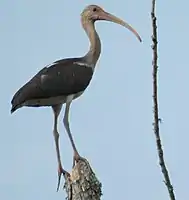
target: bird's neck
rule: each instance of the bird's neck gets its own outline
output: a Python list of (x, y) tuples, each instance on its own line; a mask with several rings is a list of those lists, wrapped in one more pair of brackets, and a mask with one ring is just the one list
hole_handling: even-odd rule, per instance
[(89, 38), (90, 42), (90, 48), (88, 52), (85, 56), (86, 61), (90, 64), (93, 64), (95, 66), (99, 58), (101, 51), (101, 44), (100, 39), (95, 29), (94, 23), (92, 22), (86, 22), (82, 24), (84, 25), (83, 26)]

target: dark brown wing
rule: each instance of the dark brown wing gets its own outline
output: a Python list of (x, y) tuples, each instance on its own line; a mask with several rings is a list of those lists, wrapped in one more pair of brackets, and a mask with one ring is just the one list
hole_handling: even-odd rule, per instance
[[(71, 59), (65, 59), (54, 62), (50, 67), (46, 67), (37, 73), (33, 78), (17, 91), (13, 98), (11, 102), (12, 106), (11, 112), (13, 112), (22, 104), (26, 101), (34, 99), (40, 99), (59, 96), (64, 95), (68, 95), (77, 93), (85, 90), (89, 84), (93, 74), (92, 68), (88, 67), (80, 58), (73, 58), (75, 59), (69, 58)], [(79, 63), (83, 63), (82, 65)]]

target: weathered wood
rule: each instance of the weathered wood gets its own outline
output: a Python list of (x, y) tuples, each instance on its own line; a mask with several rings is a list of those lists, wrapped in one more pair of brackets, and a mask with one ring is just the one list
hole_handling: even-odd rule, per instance
[(100, 200), (100, 198), (102, 195), (101, 189), (102, 185), (101, 184), (97, 178), (90, 165), (88, 161), (86, 160), (80, 160), (74, 167), (71, 172), (70, 175), (71, 176), (65, 176), (65, 183), (64, 188), (67, 194), (67, 199), (70, 200)]

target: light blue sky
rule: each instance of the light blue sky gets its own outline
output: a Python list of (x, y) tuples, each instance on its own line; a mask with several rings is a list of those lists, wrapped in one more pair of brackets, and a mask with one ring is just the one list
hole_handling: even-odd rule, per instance
[[(65, 192), (56, 193), (57, 175), (57, 166), (52, 132), (53, 116), (50, 108), (33, 109), (29, 108), (23, 108), (11, 116), (10, 111), (10, 102), (13, 94), (41, 68), (60, 58), (73, 57), (84, 55), (88, 49), (88, 40), (80, 24), (80, 13), (85, 6), (92, 3), (98, 4), (108, 11), (120, 17), (130, 23), (141, 35), (144, 43), (139, 43), (135, 37), (127, 30), (117, 25), (100, 21), (96, 26), (101, 38), (103, 50), (93, 80), (84, 95), (72, 104), (70, 120), (72, 131), (79, 150), (82, 155), (89, 159), (96, 173), (103, 185), (103, 199), (109, 200), (116, 199), (132, 199), (167, 200), (168, 196), (159, 167), (152, 125), (152, 73), (151, 60), (152, 56), (151, 47), (151, 23), (150, 19), (151, 1), (126, 0), (114, 1), (105, 0), (65, 1), (60, 0), (52, 1), (43, 0), (39, 1), (20, 0), (14, 1), (0, 0), (0, 13), (1, 35), (0, 39), (1, 71), (1, 131), (0, 154), (1, 161), (0, 168), (0, 199), (10, 200), (21, 199), (33, 200), (34, 199), (57, 200), (65, 198)], [(177, 198), (183, 200), (189, 198), (188, 186), (189, 182), (189, 147), (188, 142), (189, 138), (188, 113), (189, 92), (188, 65), (189, 27), (188, 1), (176, 1), (158, 1), (157, 11), (159, 29), (159, 87), (160, 117), (164, 120), (160, 130), (165, 152), (166, 160), (175, 190)], [(61, 120), (59, 125), (62, 160), (67, 169), (70, 170), (72, 161), (72, 151)]]

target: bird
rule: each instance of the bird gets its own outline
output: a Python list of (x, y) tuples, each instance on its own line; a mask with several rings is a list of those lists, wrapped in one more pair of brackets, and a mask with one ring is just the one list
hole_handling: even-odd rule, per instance
[(114, 15), (107, 12), (101, 7), (97, 5), (89, 5), (84, 8), (80, 15), (81, 21), (82, 26), (86, 33), (89, 39), (90, 44), (88, 52), (83, 56), (74, 58), (70, 57), (63, 59), (57, 60), (43, 68), (35, 75), (15, 93), (11, 101), (12, 106), (11, 109), (11, 113), (13, 113), (17, 110), (23, 107), (31, 107), (35, 108), (40, 107), (51, 107), (54, 115), (53, 132), (56, 150), (56, 155), (58, 167), (58, 182), (57, 191), (60, 184), (61, 174), (65, 175), (67, 172), (62, 165), (59, 147), (59, 133), (57, 128), (60, 112), (62, 108), (63, 104), (65, 104), (65, 110), (64, 114), (63, 121), (64, 126), (67, 133), (73, 149), (73, 159), (75, 163), (82, 159), (77, 149), (72, 136), (69, 124), (69, 114), (70, 108), (72, 101), (76, 99), (81, 96), (89, 85), (92, 79), (95, 69), (98, 60), (101, 53), (101, 42), (98, 34), (95, 28), (95, 21), (108, 21), (116, 23), (130, 30), (138, 39), (141, 43), (142, 40), (136, 30), (130, 25), (124, 21)]

